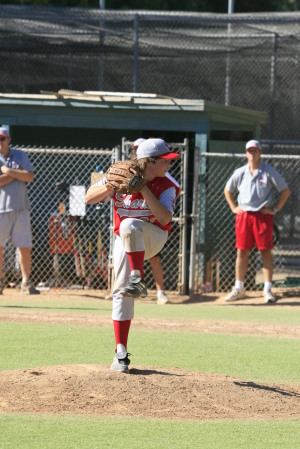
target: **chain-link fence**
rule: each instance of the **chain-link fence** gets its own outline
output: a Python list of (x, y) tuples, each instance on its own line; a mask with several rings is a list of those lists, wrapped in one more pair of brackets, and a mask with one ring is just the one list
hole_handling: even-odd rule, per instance
[(134, 92), (146, 92), (181, 98), (195, 98), (267, 112), (270, 120), (262, 128), (262, 138), (271, 141), (300, 140), (299, 111), (300, 84), (299, 79), (300, 13), (210, 14), (139, 11), (104, 11), (81, 8), (62, 8), (30, 6), (5, 6), (0, 6), (0, 91), (7, 93), (11, 92), (38, 93), (42, 90), (57, 91), (62, 88), (83, 91), (90, 90)]
[[(32, 278), (35, 283), (46, 289), (55, 287), (68, 288), (75, 288), (92, 287), (102, 289), (107, 289), (111, 282), (111, 270), (109, 266), (109, 256), (112, 237), (112, 211), (110, 202), (102, 206), (89, 206), (85, 204), (84, 197), (86, 190), (91, 184), (91, 173), (94, 177), (101, 176), (101, 171), (106, 171), (111, 164), (117, 158), (115, 150), (88, 149), (20, 148), (27, 153), (34, 168), (35, 178), (33, 183), (28, 183), (27, 187), (31, 205), (31, 218), (33, 239), (32, 258)], [(20, 269), (9, 241), (5, 253), (5, 271), (7, 280), (20, 277)]]
[[(84, 199), (87, 188), (102, 178), (108, 168), (114, 161), (127, 158), (131, 143), (123, 139), (123, 146), (112, 149), (33, 148), (19, 147), (29, 155), (35, 174), (34, 182), (27, 185), (31, 206), (31, 217), (33, 238), (32, 259), (32, 279), (41, 289), (58, 288), (94, 288), (104, 290), (111, 290), (113, 278), (113, 215), (112, 200), (104, 204), (86, 205)], [(177, 180), (181, 187), (181, 191), (172, 222), (172, 227), (169, 239), (161, 253), (162, 264), (164, 268), (164, 289), (184, 294), (186, 290), (185, 274), (187, 269), (186, 246), (186, 200), (188, 141), (180, 143), (170, 143), (170, 148), (174, 151), (181, 152), (182, 158), (172, 164), (171, 173)], [(4, 256), (6, 283), (19, 281), (21, 276), (17, 253), (9, 241), (5, 247)], [(149, 289), (156, 289), (148, 261), (146, 264), (146, 278)]]
[[(199, 158), (199, 165), (196, 160), (194, 195), (197, 200), (194, 204), (190, 272), (190, 289), (196, 293), (201, 292), (202, 286), (207, 281), (215, 291), (229, 291), (234, 283), (235, 277), (235, 259), (236, 255), (235, 242), (235, 217), (232, 213), (224, 197), (224, 188), (227, 181), (235, 169), (246, 164), (245, 155), (239, 154), (215, 154), (203, 153)], [(286, 180), (292, 193), (284, 208), (274, 217), (274, 236), (275, 246), (273, 250), (274, 264), (274, 277), (275, 285), (289, 287), (300, 286), (300, 186), (299, 178), (300, 164), (300, 156), (275, 155), (277, 156), (262, 155), (264, 161), (271, 164)], [(245, 282), (248, 289), (260, 288), (263, 281), (260, 251), (253, 249), (250, 254), (249, 265)], [(273, 198), (275, 206), (278, 198), (276, 193)], [(197, 152), (194, 156), (197, 160)]]

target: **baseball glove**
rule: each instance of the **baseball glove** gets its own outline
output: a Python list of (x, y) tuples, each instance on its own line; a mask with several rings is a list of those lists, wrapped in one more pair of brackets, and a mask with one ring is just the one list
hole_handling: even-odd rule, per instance
[(141, 175), (141, 171), (137, 163), (129, 160), (119, 161), (110, 166), (107, 172), (106, 177), (106, 186), (108, 190), (115, 192), (126, 194), (131, 194), (138, 193), (142, 188), (146, 182)]

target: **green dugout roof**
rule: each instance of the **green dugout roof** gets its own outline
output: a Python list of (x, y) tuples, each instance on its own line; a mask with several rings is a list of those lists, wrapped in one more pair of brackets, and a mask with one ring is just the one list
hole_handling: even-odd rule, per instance
[(3, 125), (16, 126), (79, 128), (137, 130), (163, 130), (202, 133), (207, 133), (212, 130), (236, 130), (251, 131), (254, 136), (258, 137), (261, 125), (267, 121), (267, 113), (217, 104), (205, 100), (172, 98), (153, 94), (139, 94), (129, 93), (84, 91), (85, 92), (70, 91), (61, 89), (57, 92), (41, 92), (41, 94), (10, 94), (0, 93), (0, 121)]

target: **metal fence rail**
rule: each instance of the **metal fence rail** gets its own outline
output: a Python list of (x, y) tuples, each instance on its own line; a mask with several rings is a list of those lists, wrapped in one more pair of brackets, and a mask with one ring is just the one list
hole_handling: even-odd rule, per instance
[[(35, 181), (27, 185), (31, 206), (31, 217), (33, 236), (32, 261), (32, 277), (34, 282), (44, 289), (55, 288), (94, 288), (104, 290), (110, 290), (112, 286), (113, 270), (113, 210), (111, 201), (103, 205), (86, 205), (83, 198), (88, 187), (101, 178), (113, 161), (127, 157), (130, 144), (124, 138), (123, 155), (121, 146), (111, 149), (38, 148), (18, 147), (28, 153), (35, 172)], [(186, 139), (183, 143), (171, 143), (169, 148), (182, 154), (181, 161), (175, 162), (171, 171), (182, 187), (174, 216), (170, 236), (161, 254), (162, 262), (165, 269), (164, 276), (165, 289), (184, 294), (186, 290), (185, 274), (187, 269), (186, 264), (186, 201), (187, 189), (183, 188), (186, 184), (188, 144)], [(16, 252), (9, 240), (4, 251), (4, 271), (7, 283), (20, 280), (21, 275)], [(149, 289), (155, 289), (150, 264), (146, 262), (146, 278)]]
[[(190, 270), (190, 293), (201, 293), (203, 284), (209, 281), (214, 291), (229, 291), (234, 283), (235, 275), (235, 258), (236, 254), (234, 224), (235, 217), (230, 210), (224, 196), (224, 188), (227, 181), (235, 169), (245, 164), (245, 154), (222, 154), (204, 153), (199, 156), (199, 152), (195, 152), (196, 158), (199, 157), (199, 163), (195, 171), (194, 196), (198, 200), (194, 202)], [(292, 192), (291, 196), (285, 206), (274, 218), (275, 227), (274, 238), (276, 243), (273, 251), (274, 261), (274, 281), (277, 286), (285, 286), (300, 285), (300, 180), (299, 176), (300, 168), (300, 156), (286, 155), (262, 155), (263, 160), (270, 164), (279, 171), (286, 180)], [(246, 287), (251, 290), (258, 288), (263, 281), (261, 273), (261, 260), (260, 253), (253, 249), (250, 254), (248, 270), (246, 280)], [(273, 202), (276, 204), (276, 194)]]

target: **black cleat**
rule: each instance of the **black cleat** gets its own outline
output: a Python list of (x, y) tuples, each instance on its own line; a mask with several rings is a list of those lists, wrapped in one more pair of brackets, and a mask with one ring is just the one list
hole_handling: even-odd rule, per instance
[(128, 281), (126, 285), (120, 292), (121, 293), (126, 297), (137, 298), (142, 297), (140, 298), (145, 298), (147, 295), (147, 289), (146, 285), (144, 281), (141, 277), (140, 275), (130, 275)]

